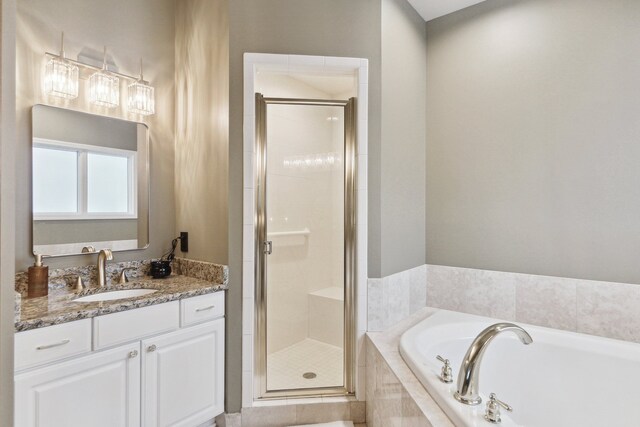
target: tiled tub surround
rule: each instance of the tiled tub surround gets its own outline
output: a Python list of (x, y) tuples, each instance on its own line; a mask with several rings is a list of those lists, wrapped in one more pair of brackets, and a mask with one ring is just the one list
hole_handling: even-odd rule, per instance
[(412, 269), (397, 273), (393, 275), (378, 279), (368, 279), (368, 331), (382, 331), (411, 315), (413, 313), (427, 305), (427, 266), (423, 265)]
[[(128, 310), (210, 293), (226, 289), (228, 285), (228, 270), (226, 266), (196, 261), (185, 262), (181, 258), (176, 271), (197, 274), (200, 278), (177, 274), (161, 279), (154, 279), (144, 274), (148, 271), (149, 261), (116, 263), (108, 264), (107, 274), (111, 277), (113, 272), (118, 272), (125, 267), (138, 267), (128, 273), (130, 282), (122, 285), (114, 284), (99, 289), (94, 282), (89, 282), (88, 288), (77, 294), (71, 285), (79, 275), (95, 279), (95, 266), (52, 270), (49, 296), (33, 298), (22, 297), (16, 313), (15, 330), (17, 332)], [(153, 293), (139, 297), (99, 302), (73, 302), (77, 297), (108, 291), (123, 289), (138, 289), (140, 288), (158, 289)], [(16, 281), (16, 290), (24, 285), (20, 282)], [(200, 264), (197, 268), (194, 264)]]
[(427, 306), (532, 324), (542, 326), (640, 343), (640, 285), (533, 275), (492, 271), (427, 265)]
[(640, 341), (640, 285), (566, 278), (433, 265), (425, 265), (380, 279), (368, 279), (368, 331), (382, 331), (406, 318), (420, 308), (425, 306), (450, 310), (600, 336), (636, 342)]
[(384, 332), (368, 332), (366, 347), (367, 359), (366, 406), (367, 427), (454, 427), (452, 423), (425, 389), (401, 357), (398, 348), (401, 335), (408, 329), (438, 310), (429, 308), (423, 308)]

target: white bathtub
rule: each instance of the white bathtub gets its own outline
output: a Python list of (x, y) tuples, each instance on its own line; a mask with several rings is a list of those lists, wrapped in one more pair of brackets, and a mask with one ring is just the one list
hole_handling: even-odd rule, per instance
[[(491, 391), (515, 409), (512, 413), (502, 411), (502, 426), (569, 427), (611, 427), (640, 426), (640, 344), (626, 342), (540, 327), (514, 322), (529, 332), (534, 341), (531, 345), (523, 345), (512, 332), (505, 332), (495, 338), (489, 345), (482, 362), (479, 380), (479, 389), (483, 402), (477, 406), (464, 405), (453, 399), (461, 362), (472, 340), (486, 327), (501, 320), (442, 310), (427, 318), (404, 333), (400, 342), (400, 353), (413, 372), (456, 426), (491, 426), (483, 417), (485, 404)], [(438, 377), (442, 364), (436, 360), (436, 354), (450, 359), (454, 378), (453, 384), (443, 384)]]

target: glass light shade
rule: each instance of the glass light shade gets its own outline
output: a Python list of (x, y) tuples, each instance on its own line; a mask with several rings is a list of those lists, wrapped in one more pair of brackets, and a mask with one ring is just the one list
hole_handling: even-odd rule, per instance
[(79, 71), (78, 67), (71, 63), (60, 58), (53, 58), (47, 62), (45, 70), (44, 89), (46, 95), (56, 96), (67, 99), (73, 99), (78, 96), (79, 80)]
[(136, 81), (128, 86), (128, 108), (130, 112), (143, 115), (151, 115), (155, 113), (155, 107), (154, 88), (141, 81)]
[(120, 97), (119, 88), (119, 79), (118, 77), (103, 71), (98, 71), (91, 76), (89, 80), (89, 92), (90, 102), (97, 105), (109, 108), (114, 108), (118, 106)]

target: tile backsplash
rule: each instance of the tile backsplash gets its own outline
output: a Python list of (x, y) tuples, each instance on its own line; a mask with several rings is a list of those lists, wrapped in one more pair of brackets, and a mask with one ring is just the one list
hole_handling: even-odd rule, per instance
[(368, 331), (378, 331), (386, 329), (419, 309), (419, 305), (451, 310), (577, 332), (636, 342), (640, 341), (640, 285), (545, 276), (444, 266), (425, 265), (381, 279), (369, 279), (368, 292)]

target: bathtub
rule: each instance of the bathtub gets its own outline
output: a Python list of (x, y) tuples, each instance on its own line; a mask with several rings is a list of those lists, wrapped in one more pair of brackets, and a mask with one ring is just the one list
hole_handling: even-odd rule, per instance
[[(529, 332), (535, 342), (524, 346), (512, 332), (504, 332), (491, 342), (484, 356), (479, 377), (479, 389), (483, 402), (476, 406), (463, 405), (454, 399), (453, 394), (456, 390), (457, 377), (462, 360), (472, 340), (486, 327), (501, 320), (441, 310), (417, 324), (402, 335), (398, 349), (404, 360), (426, 389), (456, 426), (491, 426), (484, 418), (485, 404), (490, 393), (496, 393), (497, 397), (514, 408), (512, 413), (502, 410), (502, 426), (568, 427), (579, 426), (609, 427), (640, 426), (640, 344), (545, 328), (514, 322)], [(446, 384), (438, 380), (442, 363), (436, 360), (437, 354), (449, 359), (453, 370), (453, 383)]]

